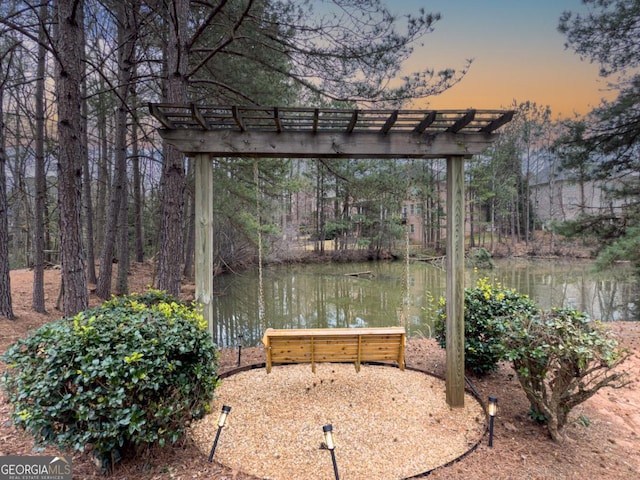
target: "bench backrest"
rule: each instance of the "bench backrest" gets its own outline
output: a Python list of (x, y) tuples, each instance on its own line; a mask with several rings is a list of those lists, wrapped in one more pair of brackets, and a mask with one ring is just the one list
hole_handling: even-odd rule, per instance
[(316, 363), (327, 362), (354, 362), (358, 371), (361, 362), (376, 361), (396, 361), (400, 367), (404, 369), (405, 330), (401, 327), (386, 327), (384, 328), (339, 328), (317, 329), (267, 329), (263, 338), (263, 342), (266, 348), (267, 366), (267, 373), (273, 364), (310, 363), (314, 372)]

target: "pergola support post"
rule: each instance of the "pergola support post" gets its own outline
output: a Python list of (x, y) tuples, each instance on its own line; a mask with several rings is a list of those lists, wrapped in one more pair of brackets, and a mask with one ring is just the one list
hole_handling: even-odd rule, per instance
[(195, 171), (195, 296), (196, 302), (202, 305), (204, 318), (207, 323), (210, 335), (214, 340), (213, 309), (212, 299), (213, 295), (213, 166), (211, 154), (199, 154), (194, 157)]
[(447, 269), (446, 292), (446, 400), (449, 407), (459, 408), (464, 407), (465, 375), (464, 368), (464, 236), (465, 209), (464, 178), (464, 156), (452, 156), (447, 158), (447, 216), (446, 261)]

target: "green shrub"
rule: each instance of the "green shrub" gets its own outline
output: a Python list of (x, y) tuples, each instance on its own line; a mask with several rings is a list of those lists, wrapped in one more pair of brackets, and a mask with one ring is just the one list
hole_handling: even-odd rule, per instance
[(551, 437), (557, 441), (564, 439), (563, 431), (571, 410), (595, 394), (600, 389), (606, 386), (617, 388), (625, 384), (626, 374), (611, 370), (624, 360), (625, 354), (614, 337), (597, 322), (591, 321), (585, 313), (570, 308), (553, 310), (538, 316), (517, 318), (510, 324), (504, 337), (505, 349), (505, 358), (512, 362), (520, 383), (531, 405), (531, 417), (538, 421), (546, 421)]
[[(492, 284), (486, 278), (480, 278), (475, 287), (465, 289), (464, 304), (465, 368), (478, 375), (483, 375), (495, 370), (504, 353), (502, 338), (510, 319), (517, 317), (527, 317), (535, 315), (538, 309), (528, 296), (519, 293), (512, 289), (504, 288), (500, 283)], [(434, 324), (435, 338), (444, 349), (446, 346), (446, 307), (445, 300), (440, 298), (440, 306)]]
[(82, 450), (91, 445), (95, 454), (107, 468), (123, 455), (149, 445), (176, 441), (183, 433), (191, 419), (201, 417), (208, 410), (217, 382), (217, 350), (208, 333), (202, 316), (194, 307), (157, 290), (151, 290), (145, 294), (114, 298), (101, 306), (43, 326), (30, 336), (15, 343), (2, 357), (9, 367), (2, 377), (2, 385), (13, 407), (12, 418), (15, 424), (33, 434), (37, 446), (52, 445), (62, 449)]

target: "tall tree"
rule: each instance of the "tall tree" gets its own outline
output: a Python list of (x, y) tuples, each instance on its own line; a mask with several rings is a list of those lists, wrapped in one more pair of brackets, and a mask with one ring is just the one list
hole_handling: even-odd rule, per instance
[(513, 102), (512, 108), (517, 112), (514, 119), (503, 131), (500, 138), (476, 164), (471, 165), (468, 171), (471, 182), (470, 192), (473, 196), (473, 206), (486, 212), (485, 217), (475, 219), (489, 224), (491, 249), (494, 247), (494, 230), (499, 232), (498, 242), (502, 240), (502, 235), (509, 234), (514, 244), (517, 240), (529, 242), (535, 219), (532, 213), (529, 183), (543, 167), (542, 162), (542, 152), (549, 148), (549, 133), (551, 129), (550, 112), (549, 107), (542, 107), (527, 101), (520, 103)]
[[(132, 170), (133, 174), (132, 181), (133, 190), (132, 193), (134, 209), (135, 253), (136, 262), (141, 263), (144, 261), (143, 199), (142, 194), (140, 158), (140, 150), (138, 138), (138, 123), (139, 121), (137, 91), (136, 83), (132, 81), (130, 93), (132, 112), (131, 132), (132, 144)], [(132, 65), (133, 70), (134, 68), (133, 76), (136, 77), (136, 64)]]
[(34, 214), (33, 267), (34, 276), (33, 280), (32, 303), (33, 310), (40, 313), (46, 313), (45, 305), (44, 282), (45, 219), (46, 185), (45, 156), (45, 113), (44, 109), (45, 99), (45, 88), (46, 38), (48, 33), (46, 29), (49, 6), (44, 2), (40, 8), (40, 21), (37, 60), (37, 66), (35, 104), (36, 124), (35, 146), (36, 150), (35, 161), (35, 191)]
[(568, 11), (563, 12), (559, 22), (559, 31), (567, 36), (566, 47), (574, 50), (580, 57), (600, 66), (600, 73), (604, 78), (617, 74), (636, 76), (632, 70), (640, 64), (640, 43), (636, 42), (640, 35), (640, 3), (636, 0), (582, 0), (582, 3), (589, 7), (589, 14), (579, 14)]
[(5, 86), (8, 79), (8, 73), (11, 62), (11, 57), (17, 45), (18, 44), (9, 45), (5, 52), (0, 52), (0, 72), (5, 72), (0, 79), (0, 316), (10, 319), (14, 318), (12, 303), (11, 290), (9, 256), (9, 251), (8, 247), (9, 243), (7, 207), (6, 175), (5, 171), (6, 159), (4, 134), (5, 130), (3, 105)]
[(82, 166), (82, 140), (83, 132), (81, 88), (83, 68), (82, 62), (84, 45), (83, 40), (83, 18), (84, 0), (56, 0), (54, 4), (57, 23), (55, 38), (56, 82), (58, 114), (57, 124), (59, 145), (58, 170), (59, 192), (61, 264), (62, 283), (64, 291), (63, 312), (64, 316), (70, 316), (88, 308), (88, 294), (85, 257), (82, 239), (81, 212)]
[(586, 184), (590, 179), (593, 168), (597, 165), (598, 161), (595, 157), (595, 152), (589, 149), (585, 140), (585, 135), (587, 131), (587, 119), (570, 119), (561, 123), (563, 128), (562, 133), (556, 140), (554, 147), (554, 151), (557, 155), (560, 163), (559, 168), (564, 171), (566, 175), (578, 184), (578, 190), (579, 196), (578, 200), (579, 216), (582, 217), (587, 214), (585, 188)]
[(591, 157), (600, 158), (590, 171), (590, 178), (594, 180), (616, 179), (616, 185), (609, 189), (608, 194), (616, 206), (594, 215), (585, 215), (571, 226), (574, 232), (595, 234), (604, 248), (599, 257), (604, 264), (620, 259), (631, 260), (640, 274), (640, 178), (637, 174), (640, 168), (640, 76), (637, 72), (640, 65), (640, 44), (637, 40), (640, 34), (640, 3), (636, 0), (583, 0), (592, 9), (588, 15), (579, 15), (566, 11), (560, 19), (559, 30), (567, 36), (567, 45), (582, 57), (600, 65), (601, 75), (612, 80), (619, 92), (617, 98), (610, 102), (604, 101), (590, 113), (586, 130), (580, 133), (578, 147), (585, 161), (592, 161)]
[(527, 244), (531, 239), (531, 230), (535, 224), (535, 219), (533, 218), (531, 205), (532, 201), (530, 185), (534, 177), (541, 170), (540, 154), (550, 148), (548, 132), (551, 128), (551, 111), (549, 106), (538, 105), (534, 102), (527, 101), (516, 105), (517, 111), (515, 118), (515, 123), (520, 134), (519, 139), (519, 145), (522, 153), (524, 173), (525, 178), (523, 184), (524, 189), (522, 193), (525, 200), (522, 205), (523, 211), (524, 240)]
[[(441, 16), (421, 10), (400, 20), (379, 0), (334, 0), (327, 2), (245, 0), (237, 2), (198, 2), (193, 14), (195, 30), (190, 39), (191, 65), (188, 75), (196, 99), (215, 93), (223, 101), (258, 102), (265, 91), (276, 93), (278, 88), (293, 83), (301, 89), (302, 98), (309, 102), (318, 96), (339, 101), (383, 102), (400, 102), (439, 93), (461, 79), (469, 64), (468, 60), (459, 71), (449, 68), (437, 72), (429, 68), (398, 78), (404, 61), (413, 53), (413, 46), (432, 30)], [(259, 83), (253, 80), (254, 73), (270, 81)]]
[(100, 273), (96, 287), (96, 294), (105, 300), (111, 293), (112, 269), (116, 240), (120, 239), (118, 246), (119, 265), (118, 284), (118, 293), (127, 293), (127, 286), (126, 277), (128, 273), (128, 228), (121, 228), (126, 225), (128, 209), (127, 186), (127, 135), (128, 97), (132, 78), (136, 40), (137, 14), (137, 7), (136, 2), (116, 2), (115, 8), (116, 12), (118, 55), (118, 85), (117, 89), (118, 105), (116, 112), (115, 145), (115, 167), (113, 183), (110, 197), (100, 262)]
[[(163, 186), (161, 202), (162, 207), (160, 251), (158, 257), (158, 287), (177, 296), (180, 292), (181, 272), (183, 254), (184, 202), (185, 176), (184, 155), (168, 143), (165, 147), (165, 155), (163, 167)], [(189, 0), (174, 0), (166, 12), (167, 40), (165, 53), (167, 66), (166, 99), (169, 103), (182, 104), (187, 102), (187, 91), (189, 56), (189, 24), (188, 20)]]
[[(518, 147), (518, 131), (505, 129), (505, 133), (492, 146), (487, 152), (486, 156), (480, 159), (480, 163), (473, 165), (470, 170), (473, 180), (473, 189), (476, 201), (479, 205), (483, 205), (486, 212), (486, 218), (490, 226), (490, 249), (494, 247), (496, 241), (502, 243), (504, 236), (509, 236), (514, 244), (519, 238), (521, 214), (522, 189), (523, 179), (521, 156), (521, 152)], [(494, 232), (498, 233), (498, 238), (494, 239)]]

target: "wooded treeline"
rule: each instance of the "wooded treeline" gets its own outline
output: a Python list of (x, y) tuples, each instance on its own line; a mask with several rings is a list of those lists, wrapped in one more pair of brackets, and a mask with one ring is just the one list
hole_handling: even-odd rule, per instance
[[(147, 108), (148, 102), (363, 107), (369, 106), (400, 107), (410, 101), (436, 95), (462, 79), (471, 62), (465, 61), (456, 69), (407, 73), (400, 71), (416, 44), (435, 27), (440, 15), (422, 12), (398, 19), (379, 0), (298, 2), (291, 0), (55, 0), (38, 2), (7, 0), (0, 7), (0, 315), (12, 318), (9, 268), (32, 267), (34, 272), (33, 309), (44, 312), (43, 269), (53, 264), (60, 265), (64, 293), (61, 308), (66, 316), (87, 308), (89, 283), (101, 298), (110, 297), (114, 262), (119, 262), (114, 294), (127, 293), (128, 261), (154, 260), (157, 287), (177, 295), (183, 275), (191, 275), (193, 260), (194, 195), (191, 162), (159, 138)], [(215, 268), (223, 270), (254, 259), (258, 230), (271, 242), (272, 255), (278, 255), (289, 240), (303, 234), (317, 240), (316, 250), (324, 249), (323, 239), (334, 239), (337, 248), (393, 249), (407, 228), (402, 205), (416, 205), (424, 228), (420, 243), (426, 248), (440, 248), (445, 221), (441, 199), (444, 177), (442, 165), (434, 161), (284, 160), (215, 159)], [(586, 183), (587, 160), (602, 163), (601, 144), (586, 144), (596, 120), (558, 124), (547, 107), (524, 101), (510, 106), (519, 112), (492, 150), (469, 163), (468, 180), (470, 243), (493, 246), (493, 242), (528, 240), (541, 223), (535, 214), (535, 196), (529, 188), (542, 171), (570, 167)], [(570, 41), (577, 43), (578, 25), (570, 15), (561, 20)], [(574, 48), (582, 55), (595, 54), (596, 47)]]
[[(112, 261), (119, 263), (116, 293), (126, 292), (127, 262), (132, 251), (137, 261), (153, 256), (157, 267), (157, 286), (177, 295), (184, 267), (189, 270), (193, 253), (190, 223), (193, 217), (193, 194), (189, 179), (189, 165), (182, 154), (158, 139), (146, 108), (147, 102), (287, 105), (302, 102), (325, 106), (337, 102), (382, 102), (399, 104), (406, 100), (438, 93), (460, 79), (465, 70), (419, 71), (389, 87), (417, 40), (428, 34), (439, 17), (422, 12), (398, 20), (377, 0), (358, 2), (339, 0), (330, 3), (256, 0), (231, 1), (83, 0), (9, 1), (0, 5), (3, 101), (3, 169), (8, 166), (10, 190), (3, 213), (22, 229), (21, 239), (8, 237), (2, 246), (18, 245), (23, 249), (15, 263), (32, 265), (38, 278), (47, 261), (60, 263), (63, 287), (63, 314), (70, 315), (87, 307), (87, 282), (95, 282), (98, 295), (106, 299), (111, 293)], [(242, 230), (242, 201), (251, 203), (253, 169), (232, 160), (217, 163), (221, 179), (228, 179), (233, 189), (222, 193), (227, 197), (239, 196), (225, 203), (229, 210), (219, 209), (220, 224), (235, 227), (223, 232), (232, 245), (252, 236), (251, 230)], [(282, 182), (276, 174), (283, 169), (260, 164), (261, 184), (274, 189)], [(9, 253), (2, 258), (3, 267), (9, 268)], [(42, 301), (33, 306), (43, 311)]]

